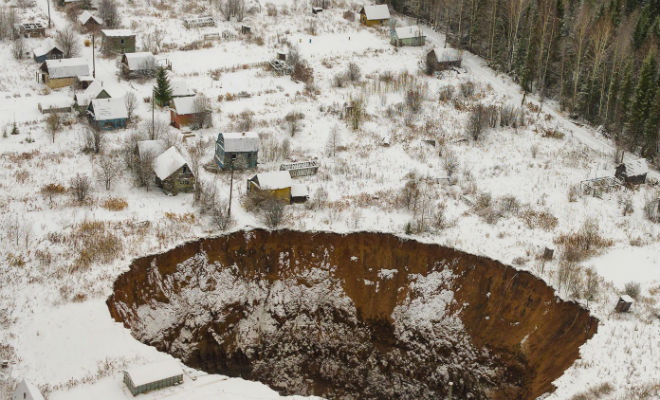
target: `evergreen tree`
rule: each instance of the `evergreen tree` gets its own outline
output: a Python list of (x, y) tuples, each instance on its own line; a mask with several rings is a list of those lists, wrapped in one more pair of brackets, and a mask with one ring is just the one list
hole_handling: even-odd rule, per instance
[(157, 72), (156, 79), (156, 85), (154, 88), (154, 97), (156, 102), (159, 106), (163, 106), (168, 105), (172, 98), (172, 91), (169, 79), (166, 70), (162, 67), (160, 67)]
[(624, 69), (623, 80), (620, 91), (615, 114), (615, 122), (617, 136), (620, 143), (623, 142), (623, 131), (627, 118), (631, 96), (632, 96), (633, 87), (632, 74), (632, 61), (629, 61)]
[(655, 97), (657, 84), (656, 78), (658, 69), (655, 51), (650, 51), (644, 61), (639, 74), (639, 77), (629, 115), (628, 122), (628, 132), (633, 146), (637, 146), (641, 144), (641, 140), (644, 133), (644, 127), (651, 112), (652, 103)]
[(655, 94), (651, 103), (648, 117), (644, 125), (644, 133), (645, 143), (643, 151), (644, 156), (652, 158), (657, 156), (659, 143), (658, 144), (660, 125), (660, 82), (657, 82), (654, 89)]

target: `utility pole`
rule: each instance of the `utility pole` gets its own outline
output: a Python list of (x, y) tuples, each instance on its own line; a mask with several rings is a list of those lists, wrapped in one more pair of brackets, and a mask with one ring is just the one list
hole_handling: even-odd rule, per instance
[(93, 62), (93, 78), (97, 77), (96, 76), (95, 73), (95, 34), (93, 33), (91, 34), (92, 40), (92, 44)]
[(230, 166), (231, 171), (230, 178), (230, 193), (228, 209), (228, 217), (232, 216), (231, 215), (232, 196), (233, 194), (233, 185), (234, 165), (234, 161), (233, 157), (231, 157)]
[(50, 4), (50, 0), (47, 0), (48, 18), (48, 27), (50, 30), (51, 26), (51, 19)]
[(152, 140), (155, 139), (155, 119), (154, 115), (155, 115), (154, 107), (154, 103), (155, 99), (154, 97), (155, 89), (152, 89), (152, 96), (151, 100), (152, 110), (152, 117), (151, 136)]

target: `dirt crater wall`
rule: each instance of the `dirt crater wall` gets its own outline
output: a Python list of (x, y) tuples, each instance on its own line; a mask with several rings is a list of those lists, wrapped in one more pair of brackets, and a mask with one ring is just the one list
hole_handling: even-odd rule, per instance
[(449, 381), (454, 382), (454, 393), (461, 398), (532, 399), (553, 389), (552, 382), (579, 357), (579, 347), (596, 332), (598, 321), (576, 303), (561, 301), (541, 279), (488, 258), (472, 255), (446, 247), (404, 239), (388, 234), (364, 232), (347, 234), (312, 232), (251, 230), (187, 243), (166, 252), (137, 259), (114, 283), (114, 292), (107, 302), (112, 317), (129, 328), (137, 339), (183, 359), (189, 365), (212, 372), (259, 380), (286, 394), (314, 394), (331, 398), (435, 398), (446, 395)]

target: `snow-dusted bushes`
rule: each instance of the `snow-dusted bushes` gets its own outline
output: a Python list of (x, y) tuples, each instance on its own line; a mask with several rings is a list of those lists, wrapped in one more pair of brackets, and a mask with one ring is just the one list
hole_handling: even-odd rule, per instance
[(594, 254), (599, 250), (610, 246), (613, 244), (612, 240), (603, 238), (601, 234), (597, 220), (593, 219), (587, 219), (583, 224), (581, 228), (576, 232), (568, 234), (563, 234), (555, 239), (555, 243), (561, 247), (562, 251), (562, 259), (568, 262), (578, 262), (583, 260)]
[(90, 178), (86, 175), (82, 175), (78, 173), (70, 180), (70, 190), (75, 201), (82, 203), (87, 199), (90, 192), (92, 188), (92, 183)]
[(73, 231), (70, 238), (74, 248), (78, 250), (78, 255), (75, 262), (76, 268), (88, 268), (94, 263), (109, 263), (121, 254), (123, 248), (123, 244), (120, 238), (111, 230), (106, 228), (106, 222), (91, 220), (86, 220), (76, 226)]
[(641, 292), (641, 287), (639, 283), (635, 282), (627, 282), (624, 289), (625, 294), (637, 300), (638, 299)]

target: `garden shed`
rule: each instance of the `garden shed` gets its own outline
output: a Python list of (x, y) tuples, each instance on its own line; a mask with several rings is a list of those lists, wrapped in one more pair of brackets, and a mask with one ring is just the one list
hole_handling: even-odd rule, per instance
[(123, 54), (128, 53), (134, 53), (136, 50), (136, 35), (132, 31), (125, 29), (105, 29), (101, 31), (102, 39), (102, 49), (105, 54), (114, 53)]
[(635, 160), (624, 162), (618, 165), (615, 171), (615, 177), (627, 184), (637, 185), (645, 183), (648, 171), (648, 166), (645, 159), (638, 159)]
[(211, 119), (211, 111), (208, 109), (202, 109), (201, 103), (199, 103), (198, 97), (179, 97), (172, 99), (172, 106), (170, 109), (170, 113), (171, 125), (179, 129), (184, 126), (192, 126), (196, 128), (202, 128)]
[(42, 63), (48, 60), (62, 59), (64, 54), (62, 50), (52, 43), (47, 44), (33, 50), (33, 55), (36, 62)]
[(100, 29), (103, 24), (103, 20), (88, 11), (84, 11), (78, 16), (77, 20), (79, 24), (84, 30), (89, 31), (95, 31)]
[(76, 83), (79, 77), (89, 76), (89, 66), (87, 60), (82, 58), (70, 58), (68, 59), (59, 59), (47, 60), (41, 64), (39, 75), (39, 80), (44, 83), (52, 89), (62, 88)]
[(123, 97), (121, 98), (115, 98), (95, 99), (91, 100), (88, 110), (92, 124), (97, 128), (103, 130), (111, 130), (119, 128), (125, 128), (127, 123), (128, 114), (124, 99)]
[(45, 35), (46, 26), (40, 22), (28, 22), (26, 23), (22, 23), (17, 26), (17, 31), (18, 29), (20, 35), (24, 36), (25, 38), (34, 37), (44, 37)]
[(220, 169), (231, 168), (232, 164), (235, 169), (249, 169), (256, 168), (258, 159), (259, 138), (257, 134), (253, 132), (241, 132), (237, 133), (220, 133), (216, 139), (215, 158), (217, 164)]
[(377, 5), (363, 6), (360, 12), (360, 20), (363, 24), (368, 26), (377, 25), (381, 25), (387, 22), (390, 18), (390, 13), (387, 4)]
[(302, 184), (294, 184), (291, 188), (291, 203), (301, 203), (306, 202), (309, 198), (309, 190), (307, 186)]
[(176, 148), (172, 146), (153, 160), (153, 167), (156, 177), (155, 179), (156, 183), (165, 193), (175, 195), (181, 192), (191, 192), (194, 186), (195, 178), (186, 161)]
[(248, 180), (247, 192), (258, 191), (267, 193), (274, 198), (287, 203), (291, 203), (291, 194), (292, 180), (290, 174), (286, 171), (275, 171), (271, 172), (266, 172), (257, 174)]
[(136, 52), (132, 53), (127, 53), (122, 55), (121, 64), (122, 73), (126, 78), (141, 77), (146, 77), (154, 76), (158, 67), (154, 55), (150, 52)]
[(433, 49), (428, 52), (426, 57), (427, 67), (430, 72), (443, 71), (452, 68), (458, 68), (461, 66), (462, 56), (460, 52), (454, 49), (448, 48), (441, 49)]
[(150, 391), (176, 385), (183, 383), (183, 372), (180, 366), (175, 361), (166, 361), (164, 362), (149, 364), (138, 367), (131, 368), (124, 371), (124, 376), (123, 381), (133, 395), (133, 396)]
[(423, 46), (425, 43), (426, 37), (423, 33), (421, 27), (417, 26), (408, 26), (406, 27), (398, 27), (393, 29), (391, 33), (391, 44), (398, 47), (403, 46)]

